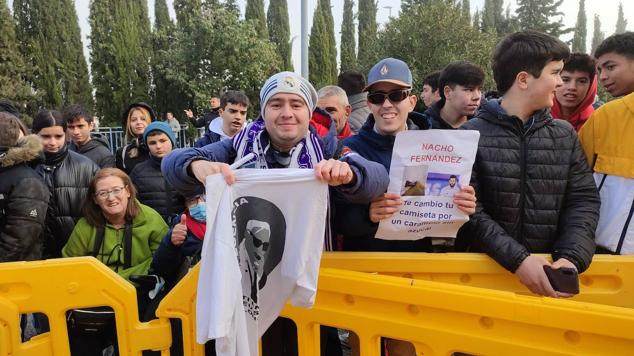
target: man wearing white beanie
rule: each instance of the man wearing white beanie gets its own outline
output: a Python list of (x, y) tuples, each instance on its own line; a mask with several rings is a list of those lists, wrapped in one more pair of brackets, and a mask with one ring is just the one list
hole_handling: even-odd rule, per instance
[(337, 146), (335, 125), (333, 123), (328, 134), (320, 138), (309, 124), (312, 112), (316, 109), (317, 92), (309, 81), (292, 72), (280, 72), (270, 77), (265, 83), (260, 92), (261, 116), (242, 130), (231, 140), (225, 140), (200, 148), (179, 149), (163, 159), (162, 170), (167, 181), (187, 197), (203, 193), (206, 176), (221, 172), (230, 185), (235, 179), (230, 164), (235, 168), (258, 168), (262, 169), (283, 168), (313, 168), (317, 178), (326, 182), (351, 201), (369, 202), (384, 192), (389, 181), (385, 168), (381, 165), (367, 160), (357, 155), (349, 155), (340, 159), (333, 159)]

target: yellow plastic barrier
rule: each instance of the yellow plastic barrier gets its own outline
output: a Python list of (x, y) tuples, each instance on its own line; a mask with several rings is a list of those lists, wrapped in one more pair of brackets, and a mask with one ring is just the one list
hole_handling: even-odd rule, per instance
[[(154, 320), (148, 323), (139, 323), (135, 288), (103, 264), (92, 257), (75, 258), (30, 262), (0, 263), (0, 355), (23, 356), (70, 355), (66, 325), (66, 311), (76, 308), (102, 306), (112, 307), (116, 316), (117, 334), (121, 355), (141, 355), (141, 351), (150, 349), (159, 350), (168, 348), (171, 343), (170, 325), (167, 320)], [(24, 343), (20, 342), (19, 314), (38, 312), (47, 314), (51, 331)]]
[[(312, 309), (299, 309), (287, 306), (282, 314), (293, 319), (298, 329), (298, 343), (301, 356), (319, 355), (319, 325), (326, 325), (353, 330), (359, 337), (362, 355), (380, 355), (380, 337), (387, 337), (410, 341), (416, 345), (418, 355), (448, 355), (454, 352), (500, 355), (629, 355), (634, 348), (634, 309), (521, 295), (515, 293), (460, 285), (326, 268), (321, 269), (316, 303)], [(91, 257), (39, 262), (0, 264), (0, 355), (69, 355), (64, 315), (66, 311), (73, 308), (107, 305), (115, 309), (121, 355), (139, 355), (143, 349), (162, 350), (165, 356), (171, 341), (168, 316), (182, 319), (185, 355), (203, 355), (202, 346), (195, 344), (195, 300), (198, 269), (192, 270), (161, 303), (157, 312), (159, 319), (148, 323), (138, 322), (135, 292), (131, 285)], [(26, 343), (19, 343), (19, 313), (46, 312), (51, 324), (51, 332)]]
[[(515, 292), (521, 294), (530, 294), (526, 287), (521, 284), (516, 276), (507, 271), (486, 255), (471, 253), (403, 253), (329, 252), (322, 255), (321, 267), (376, 273), (420, 280), (425, 280)], [(634, 308), (634, 256), (595, 255), (590, 268), (580, 276), (580, 294), (572, 300), (631, 308)], [(543, 256), (550, 260), (548, 254)]]

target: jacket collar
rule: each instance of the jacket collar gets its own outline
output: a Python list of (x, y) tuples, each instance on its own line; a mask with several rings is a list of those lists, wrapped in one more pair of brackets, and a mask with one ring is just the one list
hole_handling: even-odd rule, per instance
[(508, 115), (501, 106), (501, 99), (493, 99), (483, 104), (476, 116), (477, 117), (496, 125), (504, 127), (513, 131), (520, 135), (531, 133), (553, 121), (549, 108), (547, 108), (534, 112), (528, 122), (532, 123), (529, 125), (525, 125), (523, 121), (516, 116)]
[(15, 147), (0, 147), (0, 168), (6, 168), (18, 165), (19, 164), (28, 163), (41, 157), (42, 147), (40, 139), (35, 135), (28, 135), (19, 140)]

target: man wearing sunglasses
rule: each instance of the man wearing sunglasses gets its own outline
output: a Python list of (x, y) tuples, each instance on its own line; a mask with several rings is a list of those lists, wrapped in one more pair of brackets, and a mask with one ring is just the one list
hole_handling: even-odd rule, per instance
[[(412, 94), (412, 76), (407, 64), (400, 60), (392, 58), (385, 58), (373, 66), (368, 75), (368, 85), (364, 90), (368, 92), (367, 100), (371, 113), (359, 133), (344, 140), (342, 152), (346, 154), (355, 153), (369, 160), (380, 163), (389, 171), (395, 137), (400, 132), (408, 130), (426, 130), (431, 128), (431, 122), (421, 114), (413, 111), (417, 101), (417, 96)], [(341, 240), (343, 250), (354, 251), (431, 251), (431, 240), (402, 241), (382, 240), (374, 238), (380, 220), (388, 218), (400, 209), (401, 203), (398, 194), (386, 193), (369, 204), (354, 204), (344, 199), (338, 204), (336, 218), (336, 228)], [(469, 186), (454, 195), (454, 203), (468, 215), (475, 211), (475, 194), (473, 188)]]

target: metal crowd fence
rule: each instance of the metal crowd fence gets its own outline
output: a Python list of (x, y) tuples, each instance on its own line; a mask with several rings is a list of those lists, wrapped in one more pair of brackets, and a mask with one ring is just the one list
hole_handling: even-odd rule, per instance
[[(99, 127), (96, 132), (104, 136), (108, 141), (110, 145), (110, 151), (114, 154), (118, 148), (123, 146), (123, 136), (124, 132), (121, 126), (117, 126), (115, 127)], [(189, 126), (186, 124), (182, 124), (178, 133), (176, 133), (177, 141), (176, 148), (192, 147), (197, 139), (204, 135), (204, 128), (196, 128), (196, 135), (189, 135)]]

